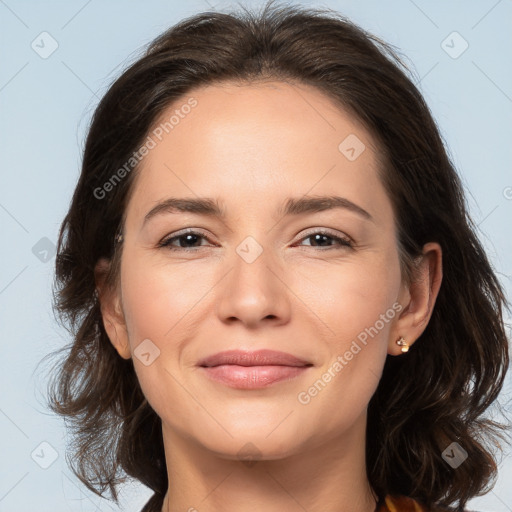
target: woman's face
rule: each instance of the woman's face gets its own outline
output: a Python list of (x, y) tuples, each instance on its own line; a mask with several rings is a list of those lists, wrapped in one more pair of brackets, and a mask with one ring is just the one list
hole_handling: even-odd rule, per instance
[[(120, 355), (132, 358), (143, 392), (163, 422), (164, 434), (191, 441), (225, 458), (243, 458), (246, 450), (268, 459), (283, 457), (341, 437), (363, 426), (367, 405), (378, 384), (387, 353), (399, 355), (395, 340), (402, 335), (399, 316), (410, 295), (402, 284), (391, 203), (378, 177), (377, 151), (369, 133), (351, 116), (345, 114), (314, 88), (275, 82), (262, 85), (217, 85), (196, 89), (168, 109), (154, 128), (127, 208), (121, 267), (120, 320), (105, 326)], [(234, 359), (207, 370), (201, 362), (222, 351), (249, 351), (269, 350), (287, 353), (300, 360), (298, 367), (286, 360), (268, 359), (251, 368), (240, 367), (249, 360)], [(224, 217), (197, 207), (195, 212), (157, 206), (171, 198), (200, 202), (207, 198), (223, 212)], [(331, 197), (332, 202), (309, 203), (312, 198)], [(162, 248), (158, 244), (179, 235)], [(185, 236), (185, 228), (194, 231), (194, 236)]]

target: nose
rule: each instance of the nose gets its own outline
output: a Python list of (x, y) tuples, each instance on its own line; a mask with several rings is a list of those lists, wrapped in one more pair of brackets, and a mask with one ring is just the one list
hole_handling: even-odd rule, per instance
[(286, 286), (286, 279), (284, 267), (270, 253), (270, 249), (265, 249), (253, 260), (242, 252), (236, 253), (230, 261), (230, 270), (218, 286), (217, 313), (221, 321), (229, 323), (240, 322), (248, 328), (254, 328), (269, 323), (273, 325), (282, 325), (289, 321), (291, 308), (290, 299), (291, 290)]

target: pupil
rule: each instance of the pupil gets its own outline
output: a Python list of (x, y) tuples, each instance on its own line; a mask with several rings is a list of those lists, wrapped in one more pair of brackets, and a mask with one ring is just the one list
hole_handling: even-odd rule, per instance
[[(197, 238), (197, 235), (190, 234), (186, 234), (188, 235), (185, 235), (185, 238), (187, 242), (190, 242), (190, 238)], [(192, 241), (193, 243), (193, 240)]]
[(323, 238), (325, 242), (325, 238), (326, 239), (330, 237), (328, 235), (318, 234), (316, 235), (314, 235), (315, 242), (319, 242), (321, 238)]

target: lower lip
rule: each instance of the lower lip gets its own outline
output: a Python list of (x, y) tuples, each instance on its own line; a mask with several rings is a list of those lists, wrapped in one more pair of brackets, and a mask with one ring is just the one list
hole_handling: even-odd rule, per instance
[(289, 380), (301, 375), (308, 370), (309, 366), (304, 366), (298, 367), (273, 365), (261, 366), (220, 365), (213, 367), (202, 367), (209, 378), (222, 383), (228, 386), (239, 389), (253, 389), (264, 388), (278, 382)]

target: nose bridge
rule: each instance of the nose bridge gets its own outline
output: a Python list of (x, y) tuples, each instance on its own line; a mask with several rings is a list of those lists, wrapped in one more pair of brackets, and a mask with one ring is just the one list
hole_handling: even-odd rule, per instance
[(289, 304), (286, 289), (281, 279), (275, 277), (282, 269), (277, 256), (272, 251), (271, 245), (265, 246), (257, 240), (256, 236), (248, 235), (236, 246), (229, 265), (231, 270), (226, 277), (218, 298), (218, 313), (223, 320), (235, 318), (247, 324), (255, 324), (267, 317), (286, 319), (289, 314)]
[(266, 289), (275, 279), (275, 275), (277, 264), (277, 257), (272, 251), (272, 245), (266, 237), (263, 241), (263, 235), (247, 235), (236, 247), (232, 258), (233, 270), (233, 279), (239, 286), (250, 285), (255, 292), (257, 288)]

